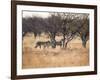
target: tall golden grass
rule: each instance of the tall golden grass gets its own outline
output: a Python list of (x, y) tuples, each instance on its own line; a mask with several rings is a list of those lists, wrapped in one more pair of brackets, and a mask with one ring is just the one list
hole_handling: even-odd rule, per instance
[[(85, 49), (82, 45), (81, 39), (80, 38), (76, 38), (72, 40), (72, 41), (68, 43), (68, 47), (65, 49), (61, 48), (58, 46), (54, 49), (50, 48), (52, 47), (46, 48), (44, 50), (43, 46), (40, 50), (40, 48), (34, 48), (35, 45), (37, 41), (46, 41), (50, 39), (46, 36), (42, 36), (35, 38), (34, 35), (31, 34), (31, 36), (25, 36), (23, 40), (23, 46), (22, 61), (22, 67), (23, 69), (30, 68), (38, 68), (53, 67), (66, 67), (71, 66), (69, 67), (74, 66), (84, 66), (89, 65), (89, 41), (88, 41)], [(63, 37), (56, 37), (56, 41), (57, 39), (58, 41)]]

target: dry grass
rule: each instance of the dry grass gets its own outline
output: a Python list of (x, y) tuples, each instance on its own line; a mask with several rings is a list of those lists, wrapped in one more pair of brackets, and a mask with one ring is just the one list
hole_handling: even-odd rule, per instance
[[(58, 47), (54, 49), (50, 48), (41, 49), (37, 48), (34, 48), (35, 43), (37, 40), (41, 40), (43, 41), (50, 40), (46, 37), (43, 37), (43, 36), (39, 38), (36, 38), (35, 40), (34, 35), (30, 35), (32, 36), (25, 36), (23, 42), (23, 57), (22, 55), (23, 59), (22, 57), (23, 61), (22, 59), (23, 65), (22, 63), (22, 68), (37, 68), (52, 67), (63, 67), (67, 66), (65, 67), (70, 66), (84, 66), (89, 65), (89, 41), (86, 46), (87, 46), (87, 48), (83, 48), (82, 43), (81, 45), (81, 40), (78, 38), (73, 40), (68, 44), (68, 48), (64, 49), (63, 49), (58, 46), (56, 46)], [(59, 37), (55, 38), (58, 39), (59, 39)]]

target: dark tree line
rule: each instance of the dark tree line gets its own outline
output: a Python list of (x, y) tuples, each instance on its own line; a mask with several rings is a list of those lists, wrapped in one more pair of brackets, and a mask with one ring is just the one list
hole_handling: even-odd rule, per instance
[(89, 38), (89, 15), (87, 14), (80, 13), (82, 14), (76, 13), (50, 13), (50, 16), (46, 18), (38, 17), (32, 17), (26, 18), (22, 18), (22, 22), (23, 38), (27, 32), (29, 32), (34, 33), (35, 37), (38, 35), (40, 35), (42, 33), (48, 33), (53, 44), (54, 47), (55, 45), (55, 40), (56, 42), (55, 38), (57, 34), (62, 34), (63, 36), (64, 43), (63, 47), (67, 47), (68, 42), (69, 42), (76, 36), (80, 36), (80, 37), (82, 41), (82, 45), (85, 47), (86, 47), (86, 43)]

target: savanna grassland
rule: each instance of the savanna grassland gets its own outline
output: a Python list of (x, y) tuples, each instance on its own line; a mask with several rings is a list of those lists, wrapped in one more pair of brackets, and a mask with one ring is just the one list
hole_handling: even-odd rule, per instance
[[(44, 35), (35, 38), (33, 34), (26, 34), (28, 35), (24, 36), (23, 41), (23, 46), (22, 61), (22, 67), (23, 69), (32, 68), (38, 68), (53, 67), (61, 67), (76, 66), (84, 66), (89, 65), (89, 41), (87, 42), (86, 47), (85, 49), (82, 45), (82, 42), (80, 38), (78, 37), (69, 42), (67, 48), (65, 49), (59, 47), (61, 46), (58, 46), (54, 49), (50, 48), (52, 47), (47, 48), (43, 48), (42, 46), (41, 50), (38, 46), (38, 48), (33, 47), (35, 46), (37, 41), (47, 41), (49, 40), (48, 36)], [(60, 36), (56, 36), (56, 40), (58, 40), (58, 42), (61, 38)]]

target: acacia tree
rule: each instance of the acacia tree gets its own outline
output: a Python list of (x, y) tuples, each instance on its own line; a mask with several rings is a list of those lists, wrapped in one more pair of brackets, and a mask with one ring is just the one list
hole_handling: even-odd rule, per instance
[(27, 34), (25, 33), (32, 32), (33, 28), (32, 30), (32, 25), (30, 23), (31, 19), (30, 21), (30, 18), (26, 19), (27, 18), (22, 18), (22, 30), (23, 34), (21, 35), (25, 36)]
[(27, 18), (23, 18), (22, 21), (22, 27), (23, 25), (22, 29), (24, 34), (23, 35), (24, 37), (27, 32), (31, 32), (34, 33), (35, 38), (36, 36), (41, 34), (41, 33), (45, 31), (45, 28), (43, 24), (44, 24), (44, 20), (42, 18), (38, 17), (31, 17)]
[(70, 25), (72, 30), (71, 31), (75, 33), (73, 34), (77, 33), (76, 34), (78, 33), (80, 38), (81, 38), (83, 47), (86, 47), (86, 42), (88, 41), (89, 37), (89, 14), (77, 14), (77, 18), (74, 18), (76, 19), (69, 23), (69, 25)]
[(49, 17), (45, 19), (45, 24), (46, 32), (49, 33), (50, 39), (52, 44), (51, 44), (54, 49), (56, 46), (56, 40), (55, 39), (57, 32), (58, 34), (61, 28), (61, 23), (62, 25), (61, 20), (61, 16), (56, 15), (56, 13), (50, 13), (50, 16)]
[(47, 23), (46, 24), (47, 31), (49, 32), (50, 36), (50, 38), (54, 38), (55, 39), (56, 34), (60, 31), (61, 27), (61, 23), (62, 25), (61, 21), (61, 17), (56, 15), (55, 12), (54, 14), (50, 14), (52, 15), (46, 19)]
[(61, 13), (59, 14), (58, 12), (58, 16), (61, 16), (61, 20), (62, 18), (61, 23), (62, 23), (61, 26), (61, 32), (63, 36), (63, 47), (67, 47), (68, 42), (70, 42), (74, 37), (76, 33), (77, 27), (73, 27), (72, 29), (72, 24), (75, 25), (72, 23), (70, 23), (74, 21), (76, 17), (75, 14), (69, 13)]
[(80, 36), (82, 41), (82, 44), (85, 48), (86, 46), (86, 44), (89, 39), (89, 18), (88, 17), (90, 16), (86, 16), (85, 14), (85, 17), (81, 20), (83, 21), (82, 28), (80, 28), (80, 30), (78, 32)]
[(82, 44), (85, 48), (86, 47), (86, 43), (88, 39), (89, 27), (89, 19), (88, 14), (84, 14), (80, 13), (82, 14), (76, 13), (78, 14), (74, 13), (58, 13), (58, 17), (59, 16), (62, 18), (61, 23), (62, 23), (61, 26), (61, 32), (63, 35), (63, 39), (64, 43), (63, 47), (67, 47), (67, 45), (77, 34), (78, 33), (79, 34), (81, 39), (82, 39)]

